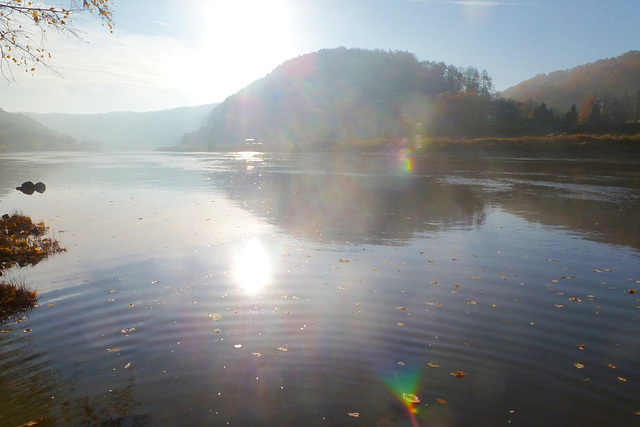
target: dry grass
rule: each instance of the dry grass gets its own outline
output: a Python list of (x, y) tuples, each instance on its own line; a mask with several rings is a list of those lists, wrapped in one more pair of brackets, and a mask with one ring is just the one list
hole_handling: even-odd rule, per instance
[[(0, 221), (0, 277), (4, 270), (17, 266), (21, 267), (36, 264), (48, 257), (65, 250), (57, 240), (46, 236), (50, 229), (43, 222), (34, 223), (30, 217), (17, 213), (3, 215)], [(0, 282), (0, 321), (19, 313), (34, 308), (37, 301), (36, 292), (28, 290), (24, 284), (13, 281)]]
[(0, 220), (0, 275), (2, 274), (2, 270), (16, 266), (21, 266), (34, 265), (53, 254), (65, 251), (55, 239), (45, 236), (50, 229), (42, 222), (35, 224), (30, 217), (17, 213), (11, 215), (5, 213)]
[(32, 291), (26, 288), (25, 284), (11, 281), (7, 283), (0, 283), (0, 321), (34, 308), (36, 306), (38, 297), (35, 291)]

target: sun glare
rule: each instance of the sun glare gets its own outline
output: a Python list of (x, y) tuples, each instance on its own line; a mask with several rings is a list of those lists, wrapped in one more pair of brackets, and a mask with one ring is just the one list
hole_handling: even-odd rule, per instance
[(264, 248), (255, 240), (251, 240), (240, 254), (237, 256), (234, 271), (234, 277), (239, 287), (245, 292), (249, 294), (257, 294), (271, 281), (271, 262), (268, 254)]
[[(219, 101), (270, 72), (281, 63), (293, 56), (293, 39), (289, 10), (284, 0), (235, 0), (210, 2), (202, 13), (200, 42), (184, 54), (189, 56), (180, 61), (180, 67), (174, 74), (182, 85), (188, 84), (195, 93), (206, 92), (212, 81), (217, 87), (222, 82), (227, 91)], [(188, 66), (189, 78), (185, 79), (184, 66)]]

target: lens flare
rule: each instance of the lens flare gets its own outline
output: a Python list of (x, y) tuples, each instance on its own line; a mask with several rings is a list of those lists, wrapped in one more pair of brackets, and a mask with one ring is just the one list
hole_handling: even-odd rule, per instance
[(407, 149), (401, 150), (399, 154), (399, 159), (402, 165), (402, 169), (407, 172), (412, 172), (414, 168), (413, 149), (408, 147)]
[(255, 240), (251, 240), (242, 252), (237, 256), (233, 275), (239, 287), (245, 292), (249, 294), (257, 294), (268, 285), (271, 280), (271, 262), (268, 254), (264, 248)]
[(409, 368), (402, 373), (395, 373), (386, 378), (385, 382), (394, 395), (405, 405), (410, 414), (416, 414), (418, 410), (418, 406), (420, 402), (416, 395), (420, 386), (422, 375), (422, 369), (418, 368)]

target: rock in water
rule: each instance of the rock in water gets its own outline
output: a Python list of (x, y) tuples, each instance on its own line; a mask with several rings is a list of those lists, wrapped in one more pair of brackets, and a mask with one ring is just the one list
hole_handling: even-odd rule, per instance
[(43, 193), (46, 191), (46, 186), (43, 182), (39, 182), (35, 184), (31, 181), (25, 181), (20, 187), (16, 187), (16, 189), (28, 195), (32, 195), (34, 192)]

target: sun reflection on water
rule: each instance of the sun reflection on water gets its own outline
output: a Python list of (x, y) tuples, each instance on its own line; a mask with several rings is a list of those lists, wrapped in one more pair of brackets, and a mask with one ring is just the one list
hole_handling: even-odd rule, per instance
[(257, 240), (253, 239), (247, 245), (241, 253), (235, 259), (234, 277), (239, 287), (245, 292), (249, 294), (258, 294), (271, 280), (271, 262), (267, 252)]

